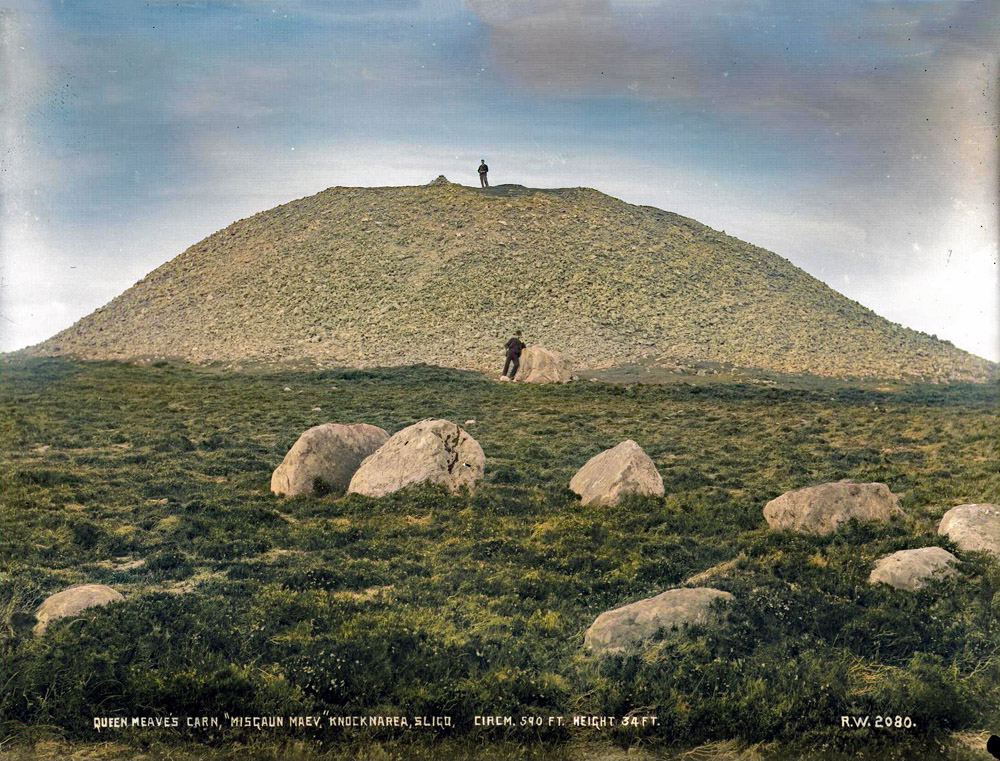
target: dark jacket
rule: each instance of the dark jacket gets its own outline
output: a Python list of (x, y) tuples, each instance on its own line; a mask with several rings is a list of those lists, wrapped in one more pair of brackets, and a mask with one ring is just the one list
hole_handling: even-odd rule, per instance
[(507, 350), (507, 357), (517, 359), (520, 357), (522, 350), (527, 346), (519, 338), (515, 336), (508, 341), (505, 346)]
[(488, 166), (485, 164), (480, 164), (478, 168), (478, 172), (481, 174), (484, 174), (488, 172)]

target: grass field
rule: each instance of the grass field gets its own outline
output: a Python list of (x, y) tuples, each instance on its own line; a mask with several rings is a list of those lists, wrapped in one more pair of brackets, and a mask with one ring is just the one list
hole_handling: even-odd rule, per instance
[[(955, 739), (1000, 730), (1000, 563), (982, 554), (959, 552), (935, 531), (942, 512), (958, 503), (998, 501), (997, 385), (901, 386), (883, 391), (830, 382), (765, 385), (680, 377), (650, 385), (578, 382), (561, 386), (500, 385), (473, 373), (432, 368), (231, 373), (171, 363), (150, 366), (9, 358), (2, 366), (2, 734), (10, 758), (57, 755), (104, 742), (107, 754), (149, 752), (151, 758), (219, 757), (552, 758), (639, 758), (704, 746), (691, 759), (755, 757), (979, 758)], [(473, 496), (417, 487), (382, 499), (317, 497), (281, 500), (269, 493), (269, 475), (302, 430), (325, 421), (368, 422), (393, 431), (429, 416), (465, 423), (487, 454), (486, 480)], [(665, 633), (639, 651), (597, 661), (582, 652), (583, 633), (599, 612), (682, 584), (695, 575), (736, 595), (720, 626)], [(851, 524), (825, 538), (768, 532), (760, 510), (766, 501), (789, 489), (839, 479), (886, 482), (900, 496), (906, 518), (881, 526)], [(94, 731), (94, 716), (225, 716), (364, 715), (451, 716), (452, 728), (263, 731), (230, 727)], [(664, 476), (665, 498), (634, 498), (619, 506), (583, 508), (566, 485), (586, 459), (628, 437), (640, 443)], [(887, 552), (929, 545), (946, 546), (963, 560), (959, 575), (912, 594), (866, 584), (873, 562)], [(112, 585), (127, 601), (51, 626), (44, 637), (31, 637), (28, 615), (47, 595), (83, 581)], [(657, 715), (653, 728), (474, 727), (474, 715), (538, 716), (623, 715)], [(908, 716), (909, 729), (841, 729), (844, 716)]]

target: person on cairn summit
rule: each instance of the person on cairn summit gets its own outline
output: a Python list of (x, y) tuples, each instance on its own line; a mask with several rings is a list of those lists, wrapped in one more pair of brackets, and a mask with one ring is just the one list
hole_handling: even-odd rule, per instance
[(521, 339), (523, 333), (518, 329), (514, 335), (505, 345), (506, 353), (506, 360), (503, 371), (502, 376), (507, 376), (513, 381), (519, 367), (519, 361), (521, 353), (526, 346)]
[(487, 178), (488, 167), (485, 162), (485, 159), (481, 159), (481, 163), (478, 168), (478, 171), (481, 183), (481, 187), (486, 188), (490, 187)]

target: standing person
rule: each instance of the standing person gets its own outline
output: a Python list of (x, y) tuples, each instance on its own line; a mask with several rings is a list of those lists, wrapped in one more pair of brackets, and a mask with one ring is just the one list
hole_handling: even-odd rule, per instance
[(478, 168), (478, 172), (480, 179), (481, 183), (481, 187), (486, 188), (490, 187), (487, 179), (488, 167), (485, 162), (485, 159), (481, 159), (481, 163)]
[[(513, 381), (518, 370), (521, 353), (526, 346), (522, 339), (522, 332), (518, 329), (512, 338), (505, 344), (506, 354), (506, 360), (501, 378), (507, 376)], [(508, 370), (510, 371), (508, 376)]]

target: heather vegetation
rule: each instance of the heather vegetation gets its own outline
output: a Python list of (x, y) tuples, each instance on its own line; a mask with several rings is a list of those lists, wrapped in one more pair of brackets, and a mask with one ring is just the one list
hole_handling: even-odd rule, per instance
[[(279, 755), (375, 758), (608, 758), (631, 747), (633, 756), (699, 747), (697, 758), (767, 755), (892, 758), (967, 755), (957, 737), (1000, 727), (1000, 564), (983, 553), (963, 553), (934, 531), (943, 511), (960, 503), (997, 501), (996, 385), (910, 385), (878, 390), (827, 382), (754, 384), (678, 376), (653, 385), (577, 382), (558, 387), (497, 384), (474, 373), (421, 366), (379, 370), (225, 372), (171, 363), (146, 366), (18, 358), (2, 365), (2, 619), (0, 709), (5, 747), (15, 759), (57, 738), (75, 747), (110, 741), (123, 750), (152, 747), (150, 758), (226, 757), (271, 758)], [(270, 474), (302, 430), (325, 421), (366, 422), (394, 431), (429, 416), (463, 423), (487, 453), (486, 477), (475, 495), (418, 487), (377, 499), (356, 495), (277, 498), (268, 491)], [(693, 577), (736, 596), (717, 625), (664, 633), (637, 651), (594, 660), (582, 651), (583, 633), (598, 613), (686, 582)], [(760, 508), (786, 489), (844, 479), (884, 482), (900, 496), (905, 516), (881, 527), (852, 523), (827, 537), (768, 532)], [(412, 732), (390, 729), (307, 729), (294, 734), (237, 729), (94, 732), (93, 716), (141, 715), (224, 716), (404, 714), (453, 717), (453, 728)], [(616, 507), (583, 507), (566, 484), (587, 458), (629, 437), (640, 443), (664, 477), (665, 497), (632, 497)], [(930, 545), (946, 547), (963, 561), (958, 574), (912, 593), (866, 583), (875, 560), (893, 551)], [(30, 636), (30, 614), (47, 595), (84, 581), (111, 585), (127, 599), (78, 618), (55, 621), (43, 637)], [(657, 715), (658, 726), (644, 729), (475, 728), (473, 715), (627, 715)], [(912, 728), (843, 729), (841, 716), (909, 716)]]

